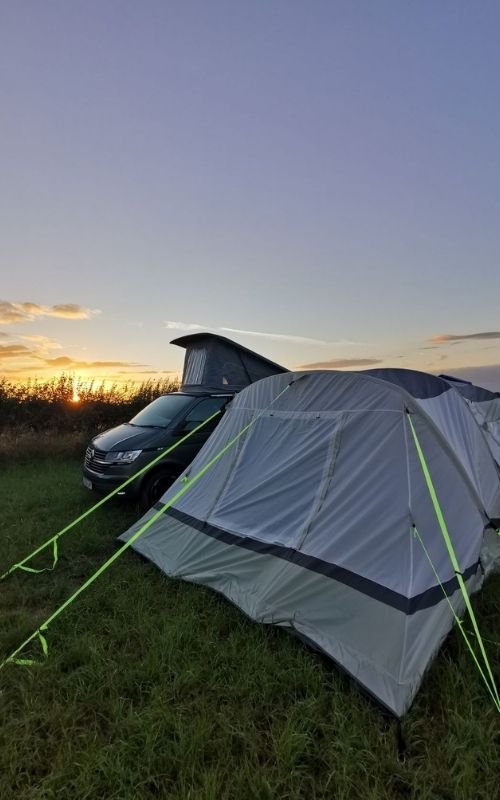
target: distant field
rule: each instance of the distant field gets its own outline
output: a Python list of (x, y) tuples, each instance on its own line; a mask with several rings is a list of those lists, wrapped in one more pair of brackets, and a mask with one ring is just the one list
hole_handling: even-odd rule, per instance
[[(49, 659), (37, 668), (9, 665), (0, 672), (0, 798), (7, 800), (147, 800), (157, 798), (200, 800), (474, 800), (497, 798), (500, 776), (498, 717), (459, 635), (453, 632), (436, 659), (413, 706), (402, 725), (407, 750), (398, 753), (396, 723), (359, 692), (355, 685), (325, 660), (282, 631), (254, 624), (222, 598), (207, 589), (170, 579), (129, 550), (51, 626), (48, 635)], [(38, 575), (16, 574), (0, 585), (0, 656), (5, 657), (115, 550), (115, 537), (139, 516), (135, 508), (109, 503), (60, 541), (60, 562), (55, 572)], [(0, 572), (90, 505), (91, 497), (80, 485), (80, 465), (75, 459), (4, 465), (1, 476)], [(474, 604), (484, 636), (500, 643), (500, 579), (493, 579)], [(500, 646), (489, 645), (490, 658), (500, 678)]]

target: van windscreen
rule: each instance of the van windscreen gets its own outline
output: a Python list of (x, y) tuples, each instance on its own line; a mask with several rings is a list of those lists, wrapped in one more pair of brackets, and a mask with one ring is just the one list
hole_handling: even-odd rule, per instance
[(130, 420), (130, 424), (137, 426), (165, 428), (181, 413), (193, 402), (193, 397), (188, 395), (178, 395), (172, 394), (157, 398), (143, 409), (135, 416)]

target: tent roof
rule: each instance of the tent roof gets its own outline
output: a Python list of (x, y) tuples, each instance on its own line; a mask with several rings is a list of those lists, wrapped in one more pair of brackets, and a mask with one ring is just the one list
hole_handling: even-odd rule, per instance
[(443, 374), (438, 377), (449, 383), (468, 399), (475, 402), (494, 400), (499, 398), (500, 394), (478, 386), (469, 381), (464, 380), (453, 376)]
[(423, 399), (437, 396), (451, 390), (451, 386), (444, 380), (440, 377), (424, 372), (415, 370), (399, 368), (376, 368), (360, 371), (361, 373), (388, 381), (405, 389), (413, 397), (419, 399)]

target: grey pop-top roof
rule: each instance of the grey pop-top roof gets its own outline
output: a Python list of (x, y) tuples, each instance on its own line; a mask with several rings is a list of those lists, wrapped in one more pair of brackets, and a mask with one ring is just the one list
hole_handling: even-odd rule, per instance
[(286, 372), (286, 368), (225, 337), (208, 332), (201, 332), (176, 338), (170, 342), (186, 349), (181, 389), (188, 391), (203, 389), (211, 391), (225, 390), (235, 392), (256, 381), (274, 374)]

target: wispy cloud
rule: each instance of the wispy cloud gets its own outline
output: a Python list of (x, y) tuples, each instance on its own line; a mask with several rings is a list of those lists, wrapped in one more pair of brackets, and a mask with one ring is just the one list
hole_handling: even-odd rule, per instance
[(456, 342), (459, 342), (467, 340), (479, 340), (500, 339), (500, 332), (491, 331), (489, 332), (481, 332), (470, 334), (438, 334), (433, 336), (428, 339), (431, 343), (437, 345)]
[(336, 341), (330, 341), (313, 338), (281, 333), (257, 331), (245, 329), (238, 329), (224, 326), (216, 327), (203, 325), (199, 323), (194, 323), (175, 321), (165, 321), (165, 328), (172, 330), (189, 331), (193, 332), (198, 331), (205, 331), (237, 334), (245, 336), (257, 337), (303, 344), (309, 344), (325, 346), (358, 345), (363, 343), (344, 339)]
[(89, 309), (73, 303), (63, 304), (56, 304), (51, 306), (41, 305), (29, 302), (21, 302), (21, 303), (5, 301), (0, 301), (0, 324), (11, 324), (25, 322), (31, 322), (37, 318), (44, 317), (51, 317), (78, 320), (88, 319), (101, 312), (97, 309)]
[(61, 348), (61, 344), (56, 340), (46, 336), (40, 335), (10, 335), (2, 331), (0, 334), (2, 340), (8, 343), (0, 345), (0, 363), (6, 358), (30, 359), (31, 360), (48, 357), (53, 351)]
[(6, 358), (17, 358), (31, 355), (33, 349), (21, 344), (8, 344), (6, 345), (0, 345), (0, 362)]
[(171, 330), (190, 331), (203, 330), (207, 330), (208, 326), (204, 326), (197, 323), (189, 323), (177, 321), (165, 321), (165, 327)]
[(19, 337), (21, 340), (33, 343), (36, 349), (37, 354), (43, 355), (48, 354), (52, 351), (62, 349), (61, 343), (56, 340), (46, 336), (40, 335), (24, 335)]
[(317, 362), (301, 365), (296, 369), (301, 370), (319, 370), (340, 369), (359, 366), (367, 366), (381, 363), (381, 359), (367, 358), (361, 358), (357, 359), (333, 359), (326, 361)]
[(229, 333), (237, 334), (255, 337), (267, 338), (280, 341), (286, 341), (304, 344), (325, 345), (331, 345), (332, 343), (327, 341), (314, 338), (298, 336), (297, 335), (268, 332), (255, 331), (242, 329), (238, 329), (227, 327), (220, 327), (218, 330)]
[(67, 356), (60, 356), (60, 357), (49, 359), (39, 359), (48, 367), (55, 368), (78, 369), (94, 369), (117, 368), (127, 368), (144, 367), (148, 365), (136, 362), (118, 361), (82, 361), (73, 359)]

